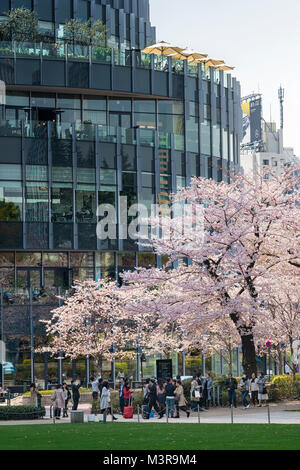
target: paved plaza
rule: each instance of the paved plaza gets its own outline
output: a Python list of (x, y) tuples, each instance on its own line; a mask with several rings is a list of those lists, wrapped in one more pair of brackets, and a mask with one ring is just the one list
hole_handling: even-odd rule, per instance
[[(300, 401), (292, 401), (278, 404), (270, 404), (270, 422), (273, 424), (300, 424)], [(237, 424), (268, 424), (268, 408), (264, 407), (260, 408), (256, 407), (245, 410), (242, 408), (233, 409), (233, 422)], [(228, 406), (227, 408), (212, 408), (206, 412), (200, 412), (200, 424), (218, 423), (223, 424), (231, 423), (231, 410)], [(50, 408), (46, 405), (46, 415), (42, 420), (14, 421), (0, 421), (0, 426), (10, 425), (33, 424), (46, 424), (53, 423), (53, 419), (50, 416)], [(134, 415), (133, 419), (127, 420), (120, 415), (116, 413), (117, 422), (128, 422), (155, 423), (167, 423), (165, 415), (162, 419), (154, 418), (147, 420), (142, 419), (142, 416)], [(173, 424), (188, 423), (192, 423), (199, 424), (197, 413), (191, 413), (191, 417), (187, 418), (185, 413), (181, 413), (180, 419), (169, 418), (168, 422)], [(82, 404), (77, 409), (84, 411), (84, 420), (88, 423), (88, 416), (90, 412), (90, 405)], [(70, 418), (61, 418), (60, 420), (56, 420), (55, 424), (62, 425), (60, 424), (70, 423)], [(109, 414), (106, 421), (110, 422), (112, 420)]]

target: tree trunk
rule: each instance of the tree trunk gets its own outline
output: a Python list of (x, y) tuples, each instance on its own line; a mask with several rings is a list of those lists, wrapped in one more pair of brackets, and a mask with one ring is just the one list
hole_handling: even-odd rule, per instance
[(250, 378), (252, 374), (253, 373), (257, 374), (257, 370), (256, 355), (255, 346), (253, 338), (253, 334), (248, 334), (250, 335), (242, 336), (241, 338), (242, 342), (242, 346), (243, 362), (242, 360), (243, 369), (244, 373)]
[(99, 356), (97, 359), (97, 368), (98, 376), (102, 377), (102, 356)]

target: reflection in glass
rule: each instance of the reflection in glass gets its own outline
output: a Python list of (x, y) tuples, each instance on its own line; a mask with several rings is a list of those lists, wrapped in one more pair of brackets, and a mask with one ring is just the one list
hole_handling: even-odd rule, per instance
[(42, 182), (38, 183), (27, 183), (25, 192), (26, 196), (26, 221), (39, 222), (48, 222), (48, 185)]
[(64, 184), (62, 188), (60, 184), (59, 187), (53, 187), (51, 191), (51, 206), (52, 216), (51, 218), (52, 222), (73, 222), (73, 191), (71, 185)]
[(22, 190), (21, 183), (15, 182), (6, 182), (0, 181), (0, 221), (20, 221), (22, 217)]
[(76, 190), (76, 221), (79, 223), (87, 223), (96, 222), (96, 194), (95, 190), (91, 190), (88, 185), (84, 186), (85, 185), (78, 185), (79, 189), (80, 190)]

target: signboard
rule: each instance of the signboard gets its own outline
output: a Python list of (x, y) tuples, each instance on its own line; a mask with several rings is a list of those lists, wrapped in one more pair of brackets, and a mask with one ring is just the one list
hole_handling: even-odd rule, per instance
[(270, 340), (269, 339), (266, 343), (266, 347), (269, 349), (270, 349), (272, 345)]
[(243, 114), (243, 134), (242, 145), (245, 145), (260, 141), (262, 140), (262, 123), (261, 125), (262, 117), (262, 102), (261, 95), (251, 95), (251, 96), (244, 98), (241, 105)]
[(172, 360), (158, 360), (156, 361), (157, 379), (160, 379), (167, 380), (167, 379), (172, 377)]

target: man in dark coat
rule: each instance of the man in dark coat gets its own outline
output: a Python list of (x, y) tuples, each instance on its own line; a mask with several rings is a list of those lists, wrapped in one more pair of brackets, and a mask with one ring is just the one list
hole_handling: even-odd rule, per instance
[(71, 383), (72, 393), (73, 405), (72, 410), (77, 410), (79, 402), (80, 396), (79, 390), (82, 384), (80, 381), (80, 384), (76, 385), (76, 381), (72, 379)]
[(226, 386), (228, 393), (229, 405), (231, 408), (232, 404), (232, 400), (233, 402), (234, 408), (237, 408), (236, 397), (236, 390), (238, 386), (237, 381), (235, 378), (234, 379), (231, 373), (230, 375), (229, 373), (228, 378), (226, 381)]
[(149, 399), (148, 412), (149, 418), (153, 407), (158, 414), (160, 419), (162, 418), (163, 414), (160, 409), (157, 403), (157, 392), (156, 383), (155, 379), (151, 379), (149, 385)]

